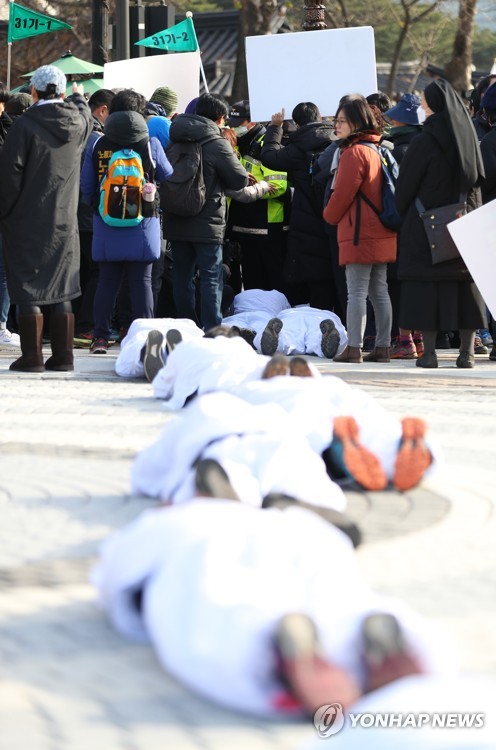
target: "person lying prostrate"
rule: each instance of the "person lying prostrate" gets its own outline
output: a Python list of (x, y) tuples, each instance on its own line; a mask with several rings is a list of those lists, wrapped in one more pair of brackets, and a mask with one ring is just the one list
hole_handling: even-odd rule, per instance
[(363, 580), (351, 543), (343, 534), (310, 511), (296, 508), (260, 510), (231, 500), (196, 497), (183, 505), (145, 511), (137, 520), (105, 541), (92, 579), (112, 625), (124, 636), (151, 643), (164, 669), (189, 688), (228, 708), (265, 717), (312, 715), (318, 706), (338, 701), (347, 709), (365, 692), (412, 673), (451, 675), (455, 671), (453, 654), (445, 635), (398, 601), (375, 594)]
[(167, 410), (175, 410), (181, 408), (191, 396), (218, 390), (235, 390), (239, 384), (248, 380), (261, 378), (269, 358), (260, 356), (240, 337), (228, 338), (224, 336), (213, 338), (197, 338), (179, 343), (169, 355), (165, 367), (159, 371), (153, 382), (154, 398), (166, 399), (164, 405)]
[(269, 313), (271, 317), (277, 316), (282, 310), (289, 309), (291, 306), (285, 295), (276, 290), (267, 291), (259, 289), (249, 289), (241, 292), (235, 296), (233, 304), (233, 314), (261, 311)]
[(329, 477), (323, 460), (310, 446), (304, 435), (295, 429), (295, 424), (281, 407), (273, 403), (254, 406), (231, 394), (220, 392), (199, 396), (188, 404), (177, 417), (167, 422), (159, 439), (140, 453), (134, 461), (131, 472), (132, 491), (173, 503), (188, 501), (195, 495), (195, 463), (201, 459), (215, 459), (225, 471), (237, 497), (242, 501), (255, 506), (261, 506), (264, 498), (272, 493), (279, 493), (312, 504), (344, 511), (346, 503), (342, 490)]
[(254, 331), (253, 346), (260, 352), (270, 357), (277, 352), (285, 355), (306, 354), (332, 359), (336, 353), (344, 350), (347, 343), (346, 331), (338, 316), (330, 311), (303, 306), (282, 310), (277, 316), (261, 311), (241, 312), (223, 319), (223, 325), (236, 326), (241, 329), (250, 329)]
[[(167, 333), (171, 330), (178, 330), (182, 340), (186, 341), (195, 338), (203, 337), (203, 331), (192, 321), (188, 319), (159, 318), (151, 319), (137, 319), (133, 321), (126, 336), (121, 343), (121, 349), (115, 365), (115, 371), (117, 375), (123, 377), (146, 378), (151, 381), (150, 374), (156, 374), (156, 369), (152, 367), (150, 373), (150, 357), (156, 360), (155, 365), (164, 366), (167, 356)], [(148, 335), (155, 330), (156, 335)]]

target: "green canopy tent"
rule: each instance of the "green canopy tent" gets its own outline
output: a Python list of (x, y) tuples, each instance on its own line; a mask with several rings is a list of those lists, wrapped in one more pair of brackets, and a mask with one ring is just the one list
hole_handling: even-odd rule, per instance
[[(72, 83), (75, 82), (83, 84), (85, 93), (92, 94), (103, 87), (103, 67), (84, 60), (75, 56), (69, 51), (58, 59), (48, 64), (52, 65), (60, 69), (66, 75), (68, 82), (66, 91), (66, 95), (72, 94)], [(23, 78), (30, 79), (35, 71), (32, 71), (21, 76)], [(12, 91), (18, 91), (20, 87)]]
[[(73, 76), (91, 76), (93, 79), (97, 73), (103, 75), (103, 67), (86, 61), (75, 56), (69, 51), (57, 60), (46, 64), (49, 64), (59, 68), (64, 74), (70, 78)], [(29, 78), (33, 75), (34, 71), (29, 72), (20, 77)]]
[[(103, 88), (103, 78), (99, 79), (89, 78), (91, 79), (78, 80), (77, 83), (81, 83), (84, 87), (85, 94), (89, 94), (90, 96), (97, 91)], [(69, 81), (66, 88), (66, 96), (72, 95), (72, 87), (73, 81)], [(11, 90), (11, 93), (18, 93), (24, 86), (20, 86), (16, 88)]]

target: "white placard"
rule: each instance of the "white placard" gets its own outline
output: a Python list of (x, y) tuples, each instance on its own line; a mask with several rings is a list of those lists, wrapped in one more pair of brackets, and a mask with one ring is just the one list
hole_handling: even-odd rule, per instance
[(496, 269), (496, 199), (475, 210), (449, 224), (448, 229), (461, 255), (493, 317), (496, 318), (496, 287), (494, 280)]
[(322, 116), (333, 116), (343, 94), (360, 93), (366, 96), (377, 91), (377, 82), (374, 34), (373, 27), (351, 28), (246, 37), (246, 53), (250, 108), (250, 113), (253, 121), (269, 121), (272, 114), (284, 107), (288, 120), (294, 107), (302, 101), (317, 103)]
[(166, 54), (113, 62), (104, 65), (104, 88), (131, 88), (149, 98), (158, 87), (169, 87), (178, 94), (178, 112), (183, 112), (189, 102), (199, 96), (200, 74), (200, 52), (190, 52), (188, 53)]

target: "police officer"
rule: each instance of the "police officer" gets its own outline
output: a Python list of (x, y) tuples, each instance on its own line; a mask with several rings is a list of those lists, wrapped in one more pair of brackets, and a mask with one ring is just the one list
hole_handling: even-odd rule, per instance
[(251, 121), (249, 102), (244, 100), (234, 104), (231, 108), (227, 125), (234, 129), (237, 135), (237, 146), (241, 162), (249, 174), (257, 181), (263, 180), (271, 184), (271, 189), (266, 195), (251, 203), (242, 203), (232, 199), (229, 209), (227, 236), (240, 244), (243, 282), (244, 289), (283, 290), (283, 268), (286, 250), (286, 237), (289, 221), (290, 194), (286, 173), (272, 170), (262, 165), (259, 157), (263, 143), (264, 126)]

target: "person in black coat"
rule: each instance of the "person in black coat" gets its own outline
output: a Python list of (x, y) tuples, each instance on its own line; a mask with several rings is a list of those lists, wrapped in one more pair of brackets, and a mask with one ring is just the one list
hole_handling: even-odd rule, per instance
[[(91, 128), (91, 112), (83, 96), (77, 93), (73, 94), (72, 101), (65, 101), (66, 77), (57, 67), (48, 65), (40, 67), (34, 72), (31, 82), (35, 104), (13, 123), (0, 155), (0, 225), (4, 242), (4, 254), (9, 292), (13, 303), (17, 305), (22, 355), (9, 369), (40, 373), (45, 370), (72, 370), (74, 321), (71, 300), (79, 296), (79, 243), (77, 217), (81, 153)], [(51, 306), (51, 337), (52, 355), (44, 365), (41, 348), (43, 321), (41, 306)]]
[(482, 101), (483, 108), (486, 120), (490, 126), (490, 130), (484, 137), (481, 142), (481, 150), (485, 171), (485, 177), (482, 181), (481, 185), (482, 195), (482, 200), (484, 204), (496, 199), (496, 82), (486, 92)]
[[(419, 116), (420, 97), (407, 92), (397, 104), (384, 112), (384, 117), (388, 119), (391, 126), (385, 138), (392, 146), (392, 154), (396, 162), (400, 165), (412, 140), (421, 132), (422, 127)], [(388, 288), (393, 311), (392, 338), (393, 344), (390, 355), (392, 359), (416, 359), (423, 353), (423, 343), (420, 331), (414, 331), (413, 338), (411, 331), (399, 328), (398, 316), (399, 312), (401, 282), (398, 281), (397, 272), (397, 262), (388, 264)]]
[(319, 155), (329, 144), (333, 137), (333, 125), (323, 123), (317, 105), (307, 102), (298, 104), (292, 112), (292, 118), (298, 127), (296, 131), (289, 135), (286, 146), (282, 146), (284, 110), (274, 115), (265, 135), (260, 159), (268, 168), (287, 172), (294, 189), (288, 240), (288, 249), (285, 272), (285, 279), (288, 286), (287, 295), (293, 305), (308, 302), (313, 307), (332, 310), (334, 306), (332, 287), (333, 270), (325, 226), (322, 216), (323, 206), (323, 191), (313, 184), (312, 171)]
[(484, 175), (484, 170), (479, 145), (468, 113), (461, 99), (447, 81), (437, 80), (426, 87), (422, 99), (426, 117), (422, 132), (414, 138), (402, 162), (396, 189), (397, 206), (404, 219), (399, 238), (398, 276), (402, 282), (399, 322), (402, 329), (423, 331), (424, 355), (415, 362), (418, 367), (430, 368), (437, 367), (435, 345), (437, 330), (459, 330), (461, 342), (457, 366), (467, 368), (474, 367), (474, 347), (475, 331), (485, 325), (485, 310), (483, 301), (461, 257), (433, 266), (429, 242), (415, 202), (418, 196), (426, 209), (444, 206), (459, 202), (462, 195), (468, 195), (469, 210), (480, 206), (480, 191), (474, 189)]

